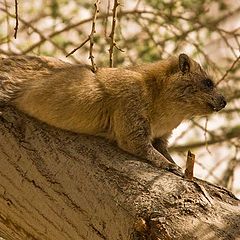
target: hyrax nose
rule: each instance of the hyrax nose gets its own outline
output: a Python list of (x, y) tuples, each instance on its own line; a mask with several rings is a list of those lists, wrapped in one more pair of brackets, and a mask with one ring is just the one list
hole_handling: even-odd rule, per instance
[(223, 109), (227, 104), (227, 103), (224, 97), (222, 95), (220, 98), (220, 105)]

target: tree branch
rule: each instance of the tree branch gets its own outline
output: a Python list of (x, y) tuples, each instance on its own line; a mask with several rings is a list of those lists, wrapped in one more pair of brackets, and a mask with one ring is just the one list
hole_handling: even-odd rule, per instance
[[(229, 130), (229, 131), (224, 134), (224, 137), (220, 137), (216, 136), (217, 137), (208, 140), (207, 143), (208, 146), (211, 145), (224, 142), (224, 141), (228, 141), (228, 140), (236, 138), (240, 138), (240, 127), (237, 126), (236, 128), (233, 128)], [(198, 147), (206, 146), (206, 141), (199, 141), (199, 142), (187, 144), (185, 145), (179, 145), (170, 147), (170, 151), (186, 151), (189, 149), (200, 148)]]
[(0, 166), (0, 234), (7, 240), (38, 239), (56, 239), (60, 240), (87, 239), (117, 239), (136, 240), (177, 239), (181, 240), (202, 239), (203, 234), (207, 240), (217, 239), (222, 240), (235, 239), (240, 233), (240, 202), (229, 192), (223, 188), (196, 179), (190, 181), (163, 170), (158, 169), (124, 152), (103, 139), (66, 132), (48, 126), (24, 115), (11, 108), (5, 108), (0, 119)]
[[(232, 193), (225, 189), (195, 178), (186, 179), (165, 170), (154, 167), (148, 162), (127, 153), (102, 138), (73, 133), (54, 128), (27, 116), (10, 107), (3, 106), (0, 120), (0, 236), (7, 240), (41, 239), (73, 240), (77, 239), (88, 240), (113, 239), (136, 240), (162, 240), (173, 239), (184, 240), (188, 239), (201, 240), (204, 234), (206, 240), (229, 240), (236, 239), (240, 232), (240, 202)], [(16, 73), (15, 64), (11, 64), (11, 68), (1, 68), (2, 75), (7, 74), (13, 78)], [(69, 63), (61, 62), (61, 73), (67, 76)], [(37, 66), (34, 70), (28, 69), (24, 74), (34, 75), (40, 70)], [(46, 67), (53, 67), (49, 63), (50, 59), (42, 58), (41, 63)]]

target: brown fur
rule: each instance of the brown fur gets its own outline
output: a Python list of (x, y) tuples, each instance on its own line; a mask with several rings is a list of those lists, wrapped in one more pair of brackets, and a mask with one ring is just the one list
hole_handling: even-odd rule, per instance
[(75, 132), (101, 136), (117, 142), (120, 148), (133, 154), (146, 159), (160, 167), (175, 168), (174, 163), (167, 150), (167, 139), (173, 130), (185, 119), (198, 115), (204, 115), (219, 110), (225, 106), (224, 99), (217, 91), (215, 87), (211, 89), (206, 87), (203, 82), (209, 78), (199, 65), (185, 54), (181, 54), (178, 58), (174, 57), (154, 63), (135, 66), (127, 68), (100, 68), (94, 74), (89, 66), (69, 64), (53, 58), (21, 56), (16, 56), (0, 60), (0, 101), (10, 103), (22, 111), (53, 126)]

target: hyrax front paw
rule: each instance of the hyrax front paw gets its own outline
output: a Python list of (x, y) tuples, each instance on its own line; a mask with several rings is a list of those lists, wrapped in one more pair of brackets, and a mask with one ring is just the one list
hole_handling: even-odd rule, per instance
[(162, 169), (164, 169), (177, 175), (182, 176), (183, 176), (183, 174), (182, 170), (177, 164), (169, 162), (169, 161), (165, 159), (161, 159), (161, 161), (158, 161), (155, 165), (158, 167)]
[(182, 176), (183, 176), (183, 174), (182, 170), (178, 165), (170, 163), (171, 164), (163, 168), (166, 169), (168, 171), (169, 171), (177, 175)]

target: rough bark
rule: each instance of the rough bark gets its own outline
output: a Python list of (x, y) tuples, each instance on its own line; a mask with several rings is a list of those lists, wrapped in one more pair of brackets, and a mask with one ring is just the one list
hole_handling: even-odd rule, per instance
[(117, 240), (137, 239), (141, 240), (188, 239), (240, 239), (240, 201), (225, 189), (199, 180), (189, 181), (165, 170), (159, 170), (143, 160), (130, 155), (103, 139), (91, 136), (80, 135), (56, 129), (24, 115), (8, 107), (3, 109), (0, 122), (0, 235), (7, 240), (37, 239), (42, 240), (98, 240), (102, 239)]

